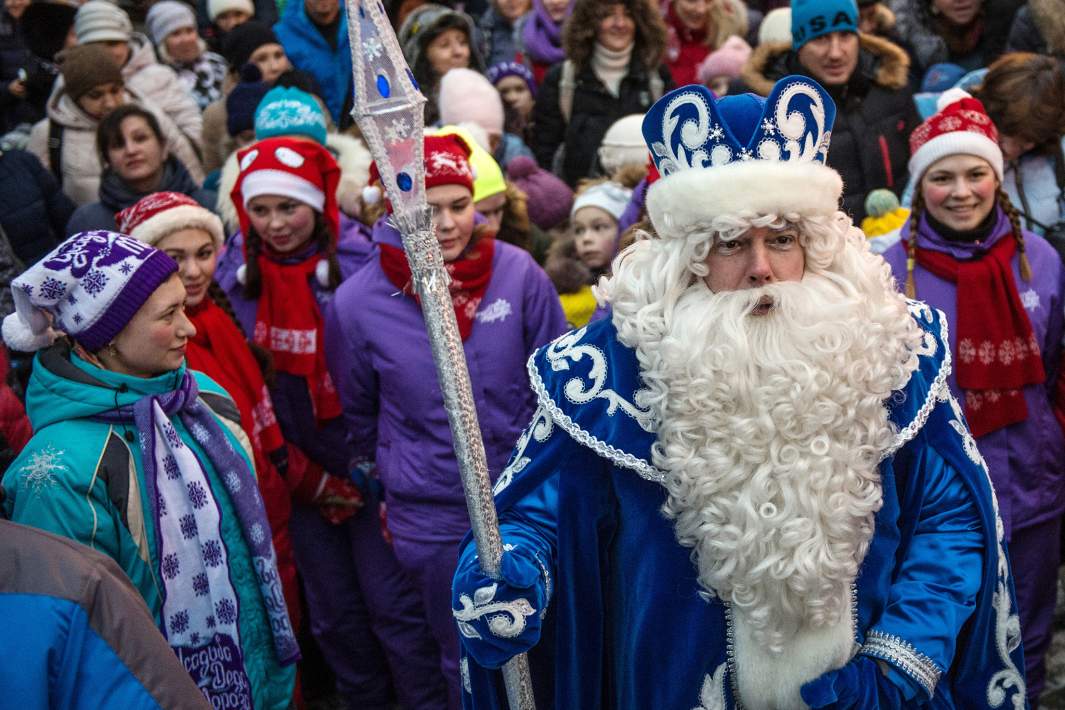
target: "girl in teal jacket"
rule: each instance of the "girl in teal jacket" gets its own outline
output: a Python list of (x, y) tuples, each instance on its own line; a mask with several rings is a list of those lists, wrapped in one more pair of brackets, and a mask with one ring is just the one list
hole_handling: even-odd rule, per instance
[(110, 231), (76, 234), (12, 283), (17, 311), (3, 321), (3, 337), (14, 350), (38, 351), (27, 392), (27, 409), (35, 434), (3, 478), (5, 514), (13, 520), (72, 538), (114, 558), (140, 592), (164, 635), (198, 686), (215, 708), (285, 709), (291, 701), (297, 648), (281, 592), (269, 527), (255, 480), (248, 443), (232, 400), (215, 382), (184, 367), (185, 343), (196, 332), (183, 311), (185, 293), (172, 259), (151, 247)]

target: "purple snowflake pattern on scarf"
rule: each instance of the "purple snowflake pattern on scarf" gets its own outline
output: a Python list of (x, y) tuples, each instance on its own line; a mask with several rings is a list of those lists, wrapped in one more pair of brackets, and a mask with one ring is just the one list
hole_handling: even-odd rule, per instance
[(193, 579), (192, 585), (196, 596), (203, 596), (208, 593), (209, 585), (208, 579), (206, 573), (198, 573)]
[(215, 606), (215, 611), (219, 621), (225, 624), (231, 624), (235, 622), (237, 617), (236, 612), (236, 607), (234, 603), (231, 599), (226, 598), (217, 602)]
[(183, 610), (171, 616), (169, 624), (169, 629), (171, 633), (178, 634), (184, 633), (189, 628), (189, 615), (187, 611)]
[(202, 547), (203, 558), (206, 564), (210, 567), (218, 567), (222, 562), (222, 549), (218, 540), (212, 540), (205, 541)]
[(164, 459), (163, 463), (164, 471), (168, 478), (172, 480), (177, 478), (180, 474), (179, 466), (176, 460), (173, 456), (167, 455)]
[(172, 579), (180, 573), (180, 562), (177, 554), (171, 553), (164, 556), (161, 566), (162, 572), (165, 578)]
[(195, 538), (198, 532), (198, 526), (194, 515), (190, 513), (182, 516), (179, 522), (182, 535), (185, 540)]
[(192, 481), (187, 487), (189, 499), (195, 509), (200, 510), (207, 502), (208, 498), (205, 491), (198, 481)]

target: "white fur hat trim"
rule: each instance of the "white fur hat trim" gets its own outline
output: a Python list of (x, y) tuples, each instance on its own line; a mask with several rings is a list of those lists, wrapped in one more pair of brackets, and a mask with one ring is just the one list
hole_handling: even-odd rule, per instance
[(720, 215), (745, 213), (781, 215), (795, 213), (801, 216), (832, 215), (838, 210), (843, 187), (841, 177), (836, 171), (817, 162), (796, 163), (756, 160), (750, 160), (707, 169), (683, 170), (659, 179), (648, 190), (646, 201), (647, 210), (658, 236), (684, 236), (686, 226), (707, 222)]

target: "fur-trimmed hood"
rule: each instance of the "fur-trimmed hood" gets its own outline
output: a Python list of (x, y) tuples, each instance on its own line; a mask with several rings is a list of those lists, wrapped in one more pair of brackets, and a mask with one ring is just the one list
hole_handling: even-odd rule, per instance
[[(372, 156), (360, 139), (340, 133), (328, 133), (327, 138), (327, 148), (333, 153), (341, 170), (341, 177), (336, 190), (340, 210), (349, 216), (358, 218), (361, 193), (367, 183)], [(229, 196), (240, 173), (235, 150), (226, 160), (223, 166), (219, 182), (216, 210), (222, 219), (228, 234), (239, 228), (239, 220), (236, 209)]]
[[(633, 17), (636, 27), (633, 57), (639, 59), (646, 71), (654, 71), (664, 59), (668, 34), (666, 24), (658, 5), (654, 0), (620, 0)], [(576, 0), (572, 13), (565, 23), (563, 30), (562, 44), (566, 57), (574, 63), (579, 71), (586, 67), (594, 50), (596, 29), (601, 8), (610, 3), (605, 0)]]
[(896, 20), (895, 13), (883, 2), (876, 2), (874, 6), (873, 20), (875, 25), (874, 34), (884, 34), (895, 30)]
[[(888, 40), (877, 36), (860, 33), (860, 53), (856, 73), (861, 72), (876, 85), (889, 90), (899, 90), (907, 85), (910, 59), (902, 48)], [(750, 90), (762, 96), (768, 95), (777, 80), (791, 73), (808, 74), (799, 61), (790, 43), (777, 42), (760, 45), (755, 48), (741, 72), (740, 78)]]

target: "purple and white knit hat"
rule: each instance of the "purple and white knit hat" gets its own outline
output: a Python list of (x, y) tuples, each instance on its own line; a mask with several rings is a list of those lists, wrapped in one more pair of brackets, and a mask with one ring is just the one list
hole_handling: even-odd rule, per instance
[(129, 236), (109, 231), (100, 230), (75, 234), (13, 281), (11, 285), (16, 311), (3, 320), (2, 335), (8, 346), (17, 351), (32, 352), (52, 344), (58, 331), (68, 334), (90, 352), (96, 352), (112, 341), (157, 288), (178, 269), (176, 262), (166, 254)]

